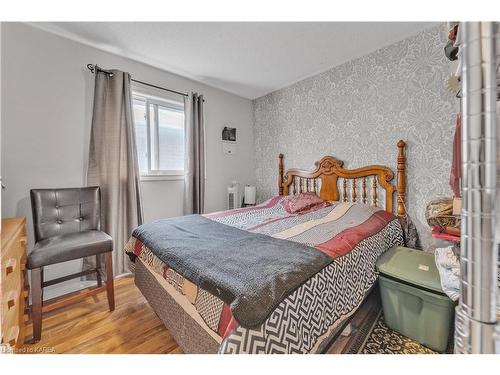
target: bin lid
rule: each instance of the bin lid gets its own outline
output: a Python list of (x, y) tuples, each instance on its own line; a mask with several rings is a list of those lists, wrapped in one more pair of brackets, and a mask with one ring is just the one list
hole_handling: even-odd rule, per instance
[(441, 293), (443, 293), (440, 282), (439, 272), (435, 264), (434, 254), (420, 250), (416, 250), (404, 247), (394, 247), (383, 254), (378, 260), (376, 266), (380, 274), (384, 275), (410, 283), (418, 287), (419, 286)]

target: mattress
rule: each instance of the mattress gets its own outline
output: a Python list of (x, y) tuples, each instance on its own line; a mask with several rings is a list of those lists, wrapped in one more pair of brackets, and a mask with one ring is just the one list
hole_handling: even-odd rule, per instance
[(190, 354), (216, 354), (221, 343), (222, 338), (214, 333), (204, 322), (193, 306), (162, 277), (155, 272), (147, 265), (142, 260), (138, 259), (135, 266), (134, 279), (135, 283), (159, 317), (168, 329), (184, 352)]
[(191, 282), (159, 259), (152, 250), (133, 237), (127, 242), (126, 252), (135, 254), (155, 275), (167, 282), (169, 294), (206, 333), (220, 344), (218, 351), (222, 353), (314, 353), (322, 351), (332, 335), (357, 309), (376, 281), (375, 263), (378, 257), (389, 248), (403, 244), (403, 233), (398, 220), (392, 216), (383, 222), (378, 221), (376, 226), (369, 226), (371, 217), (379, 216), (381, 210), (370, 206), (348, 203), (338, 203), (302, 214), (290, 214), (283, 205), (286, 197), (276, 197), (256, 207), (214, 213), (205, 216), (218, 222), (245, 230), (303, 243), (330, 252), (338, 252), (331, 263), (305, 282), (282, 301), (259, 327), (245, 328), (234, 319), (229, 305)]

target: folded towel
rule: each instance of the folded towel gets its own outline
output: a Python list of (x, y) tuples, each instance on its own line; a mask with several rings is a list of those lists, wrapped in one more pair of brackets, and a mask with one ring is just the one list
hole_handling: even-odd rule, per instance
[(440, 275), (441, 286), (444, 292), (454, 301), (458, 300), (460, 291), (460, 267), (459, 258), (455, 254), (453, 250), (453, 245), (445, 248), (437, 248), (435, 251), (435, 262)]

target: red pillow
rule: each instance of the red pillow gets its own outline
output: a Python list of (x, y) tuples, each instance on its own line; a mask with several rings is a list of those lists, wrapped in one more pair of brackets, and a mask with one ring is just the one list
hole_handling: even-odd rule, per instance
[(290, 213), (305, 213), (322, 208), (326, 207), (330, 205), (330, 203), (321, 199), (316, 193), (310, 192), (305, 193), (301, 193), (297, 195), (288, 197), (283, 203), (285, 210)]

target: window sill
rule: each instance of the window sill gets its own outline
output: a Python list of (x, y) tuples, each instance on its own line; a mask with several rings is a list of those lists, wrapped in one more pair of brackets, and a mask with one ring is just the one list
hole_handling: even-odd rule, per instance
[(140, 176), (140, 181), (179, 181), (184, 180), (184, 175), (147, 175), (143, 176)]

